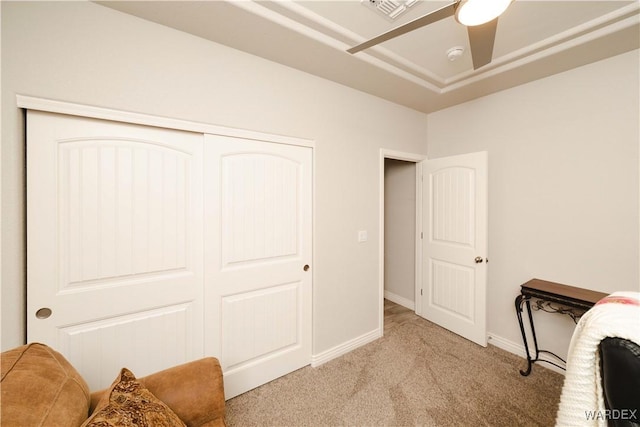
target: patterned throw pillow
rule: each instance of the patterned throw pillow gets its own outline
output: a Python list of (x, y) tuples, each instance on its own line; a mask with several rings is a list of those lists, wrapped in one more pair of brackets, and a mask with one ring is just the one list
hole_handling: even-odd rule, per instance
[(122, 426), (141, 427), (152, 426), (162, 427), (177, 426), (184, 427), (185, 425), (169, 407), (157, 398), (137, 381), (133, 373), (124, 367), (110, 388), (98, 404), (96, 409), (90, 418), (81, 427), (101, 427)]

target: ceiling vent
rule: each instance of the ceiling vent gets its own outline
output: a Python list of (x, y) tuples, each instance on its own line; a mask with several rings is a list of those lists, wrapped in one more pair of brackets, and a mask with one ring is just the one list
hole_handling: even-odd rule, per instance
[(361, 4), (366, 6), (380, 15), (391, 21), (393, 21), (405, 12), (412, 6), (418, 2), (418, 0), (361, 0)]

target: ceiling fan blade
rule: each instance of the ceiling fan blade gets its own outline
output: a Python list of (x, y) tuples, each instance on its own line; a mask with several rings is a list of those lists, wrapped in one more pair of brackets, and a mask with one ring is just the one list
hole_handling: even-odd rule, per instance
[(496, 32), (497, 28), (498, 18), (481, 25), (467, 27), (470, 46), (474, 70), (479, 68), (491, 62)]
[(457, 2), (452, 3), (398, 27), (382, 34), (374, 38), (349, 49), (346, 51), (352, 54), (404, 34), (414, 30), (454, 15), (458, 0)]

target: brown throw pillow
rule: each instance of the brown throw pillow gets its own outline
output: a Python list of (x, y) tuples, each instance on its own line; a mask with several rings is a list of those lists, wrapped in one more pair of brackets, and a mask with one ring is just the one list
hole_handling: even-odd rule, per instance
[(135, 427), (152, 426), (163, 427), (186, 426), (168, 406), (158, 399), (137, 380), (132, 372), (124, 367), (114, 382), (98, 404), (94, 412), (86, 422), (81, 427), (94, 427), (127, 426)]

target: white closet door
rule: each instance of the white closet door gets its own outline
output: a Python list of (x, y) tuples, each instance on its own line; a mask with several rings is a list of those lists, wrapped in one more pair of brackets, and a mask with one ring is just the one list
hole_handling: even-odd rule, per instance
[(91, 119), (29, 111), (27, 121), (27, 237), (28, 275), (27, 308), (28, 340), (47, 343), (65, 355), (87, 380), (91, 389), (108, 386), (124, 365), (140, 376), (203, 356), (202, 177), (202, 134), (191, 133)]
[(205, 308), (205, 352), (220, 358), (224, 373), (226, 398), (230, 398), (308, 364), (311, 359), (311, 315), (312, 275), (310, 267), (312, 243), (312, 148), (209, 135), (205, 135), (205, 144)]

